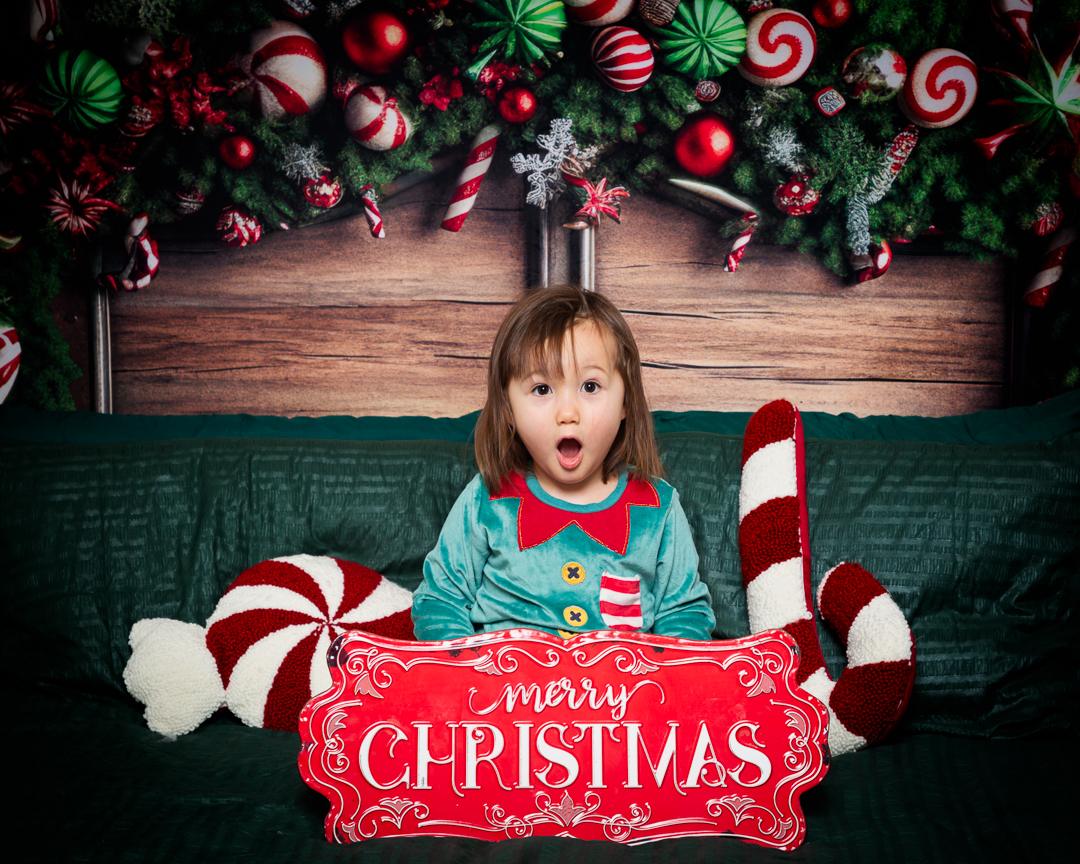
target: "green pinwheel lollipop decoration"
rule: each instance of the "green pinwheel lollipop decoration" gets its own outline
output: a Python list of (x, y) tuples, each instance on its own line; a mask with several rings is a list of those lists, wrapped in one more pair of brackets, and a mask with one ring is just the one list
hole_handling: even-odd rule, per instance
[(77, 51), (65, 50), (47, 67), (45, 78), (41, 84), (42, 102), (58, 118), (82, 130), (92, 130), (112, 122), (117, 118), (123, 94), (118, 74), (108, 62), (88, 50)]
[(1000, 76), (1005, 92), (1005, 98), (997, 103), (1009, 105), (1014, 111), (1015, 124), (999, 133), (974, 141), (988, 159), (992, 157), (1002, 142), (1015, 133), (1028, 129), (1034, 136), (1030, 143), (1034, 150), (1039, 151), (1055, 138), (1063, 138), (1075, 143), (1080, 137), (1080, 61), (1075, 54), (1080, 41), (1079, 30), (1056, 62), (1051, 65), (1036, 42), (1037, 50), (1033, 53), (1030, 71), (1026, 79), (1010, 72), (995, 69), (989, 70)]
[(734, 9), (722, 0), (682, 0), (670, 24), (655, 29), (659, 51), (665, 62), (676, 70), (693, 78), (702, 79), (719, 75), (738, 63), (745, 51), (747, 31), (744, 21)]
[(466, 71), (474, 80), (481, 70), (499, 51), (508, 57), (515, 57), (524, 64), (546, 63), (545, 53), (555, 53), (560, 49), (562, 32), (566, 27), (565, 9), (562, 0), (476, 0), (474, 5), (476, 10), (475, 27), (493, 31), (477, 49), (478, 60)]

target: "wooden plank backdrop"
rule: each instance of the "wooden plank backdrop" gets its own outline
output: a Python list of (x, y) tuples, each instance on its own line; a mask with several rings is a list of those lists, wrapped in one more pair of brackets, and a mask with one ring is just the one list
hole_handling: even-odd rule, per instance
[[(112, 309), (114, 410), (123, 413), (243, 413), (289, 415), (461, 415), (482, 406), (486, 360), (497, 325), (526, 282), (527, 242), (523, 182), (499, 158), (484, 183), (478, 205), (458, 235), (438, 230), (453, 172), (385, 201), (386, 241), (371, 239), (363, 216), (266, 236), (254, 247), (230, 251), (214, 241), (172, 241), (161, 244), (162, 271), (149, 290), (114, 298)], [(666, 201), (638, 194), (625, 203), (623, 225), (604, 224), (597, 239), (597, 286), (623, 309), (640, 345), (651, 406), (671, 410), (751, 410), (780, 395), (811, 411), (943, 415), (1003, 406), (1006, 363), (1006, 272), (1001, 263), (977, 264), (961, 257), (897, 256), (887, 277), (854, 288), (794, 251), (752, 244), (737, 274), (722, 271), (729, 242), (718, 238), (715, 223)], [(567, 242), (563, 229), (556, 229), (555, 242)]]

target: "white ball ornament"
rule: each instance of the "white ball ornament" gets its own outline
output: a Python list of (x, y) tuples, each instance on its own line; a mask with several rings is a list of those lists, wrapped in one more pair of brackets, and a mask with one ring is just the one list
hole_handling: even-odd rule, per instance
[(633, 10), (636, 0), (564, 0), (567, 15), (573, 22), (593, 27), (605, 26), (626, 18)]
[(21, 347), (18, 335), (15, 329), (11, 324), (0, 320), (0, 403), (4, 402), (13, 387), (20, 363), (21, 355)]
[(755, 84), (766, 87), (780, 87), (789, 85), (800, 79), (808, 70), (816, 56), (816, 33), (810, 20), (800, 13), (781, 8), (772, 8), (755, 15), (747, 25), (746, 52), (737, 69), (743, 77)]
[(361, 145), (376, 151), (386, 151), (400, 146), (411, 136), (413, 129), (412, 122), (397, 105), (396, 99), (386, 88), (376, 85), (365, 85), (355, 89), (348, 99), (345, 108), (345, 121), (348, 132)]
[(592, 42), (591, 53), (593, 62), (601, 75), (610, 86), (619, 91), (632, 92), (644, 86), (651, 77), (654, 66), (653, 52), (647, 40), (633, 28), (619, 26), (612, 26), (598, 32)]
[(952, 125), (964, 118), (973, 106), (978, 90), (978, 77), (976, 64), (966, 55), (953, 49), (939, 48), (923, 54), (915, 63), (908, 76), (903, 89), (897, 96), (899, 108), (914, 123), (925, 128), (944, 128)]
[(303, 29), (291, 22), (277, 21), (267, 28), (254, 32), (251, 37), (250, 54), (241, 60), (241, 66), (251, 75), (264, 118), (278, 118), (288, 115), (302, 115), (318, 109), (324, 101), (327, 88), (326, 62), (322, 50), (311, 36)]

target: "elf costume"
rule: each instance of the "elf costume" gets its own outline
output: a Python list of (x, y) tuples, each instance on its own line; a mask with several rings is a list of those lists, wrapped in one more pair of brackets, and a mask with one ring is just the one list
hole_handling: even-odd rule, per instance
[(715, 623), (707, 587), (697, 577), (698, 556), (676, 491), (664, 481), (648, 482), (623, 471), (613, 492), (603, 502), (578, 506), (547, 495), (534, 476), (511, 475), (496, 495), (490, 495), (479, 474), (464, 490), (446, 520), (438, 542), (424, 563), (424, 581), (414, 595), (413, 618), (417, 639), (435, 641), (520, 626), (565, 635), (601, 629), (637, 631), (709, 641)]

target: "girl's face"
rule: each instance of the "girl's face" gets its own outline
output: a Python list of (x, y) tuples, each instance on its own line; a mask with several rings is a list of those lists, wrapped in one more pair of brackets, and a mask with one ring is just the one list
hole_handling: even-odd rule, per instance
[(517, 433), (533, 459), (533, 470), (542, 488), (551, 495), (572, 503), (584, 504), (601, 502), (617, 484), (617, 477), (603, 481), (603, 465), (626, 414), (624, 403), (625, 389), (607, 341), (591, 322), (582, 322), (574, 327), (573, 340), (564, 340), (562, 362), (563, 376), (545, 376), (538, 372), (510, 381), (507, 391)]

